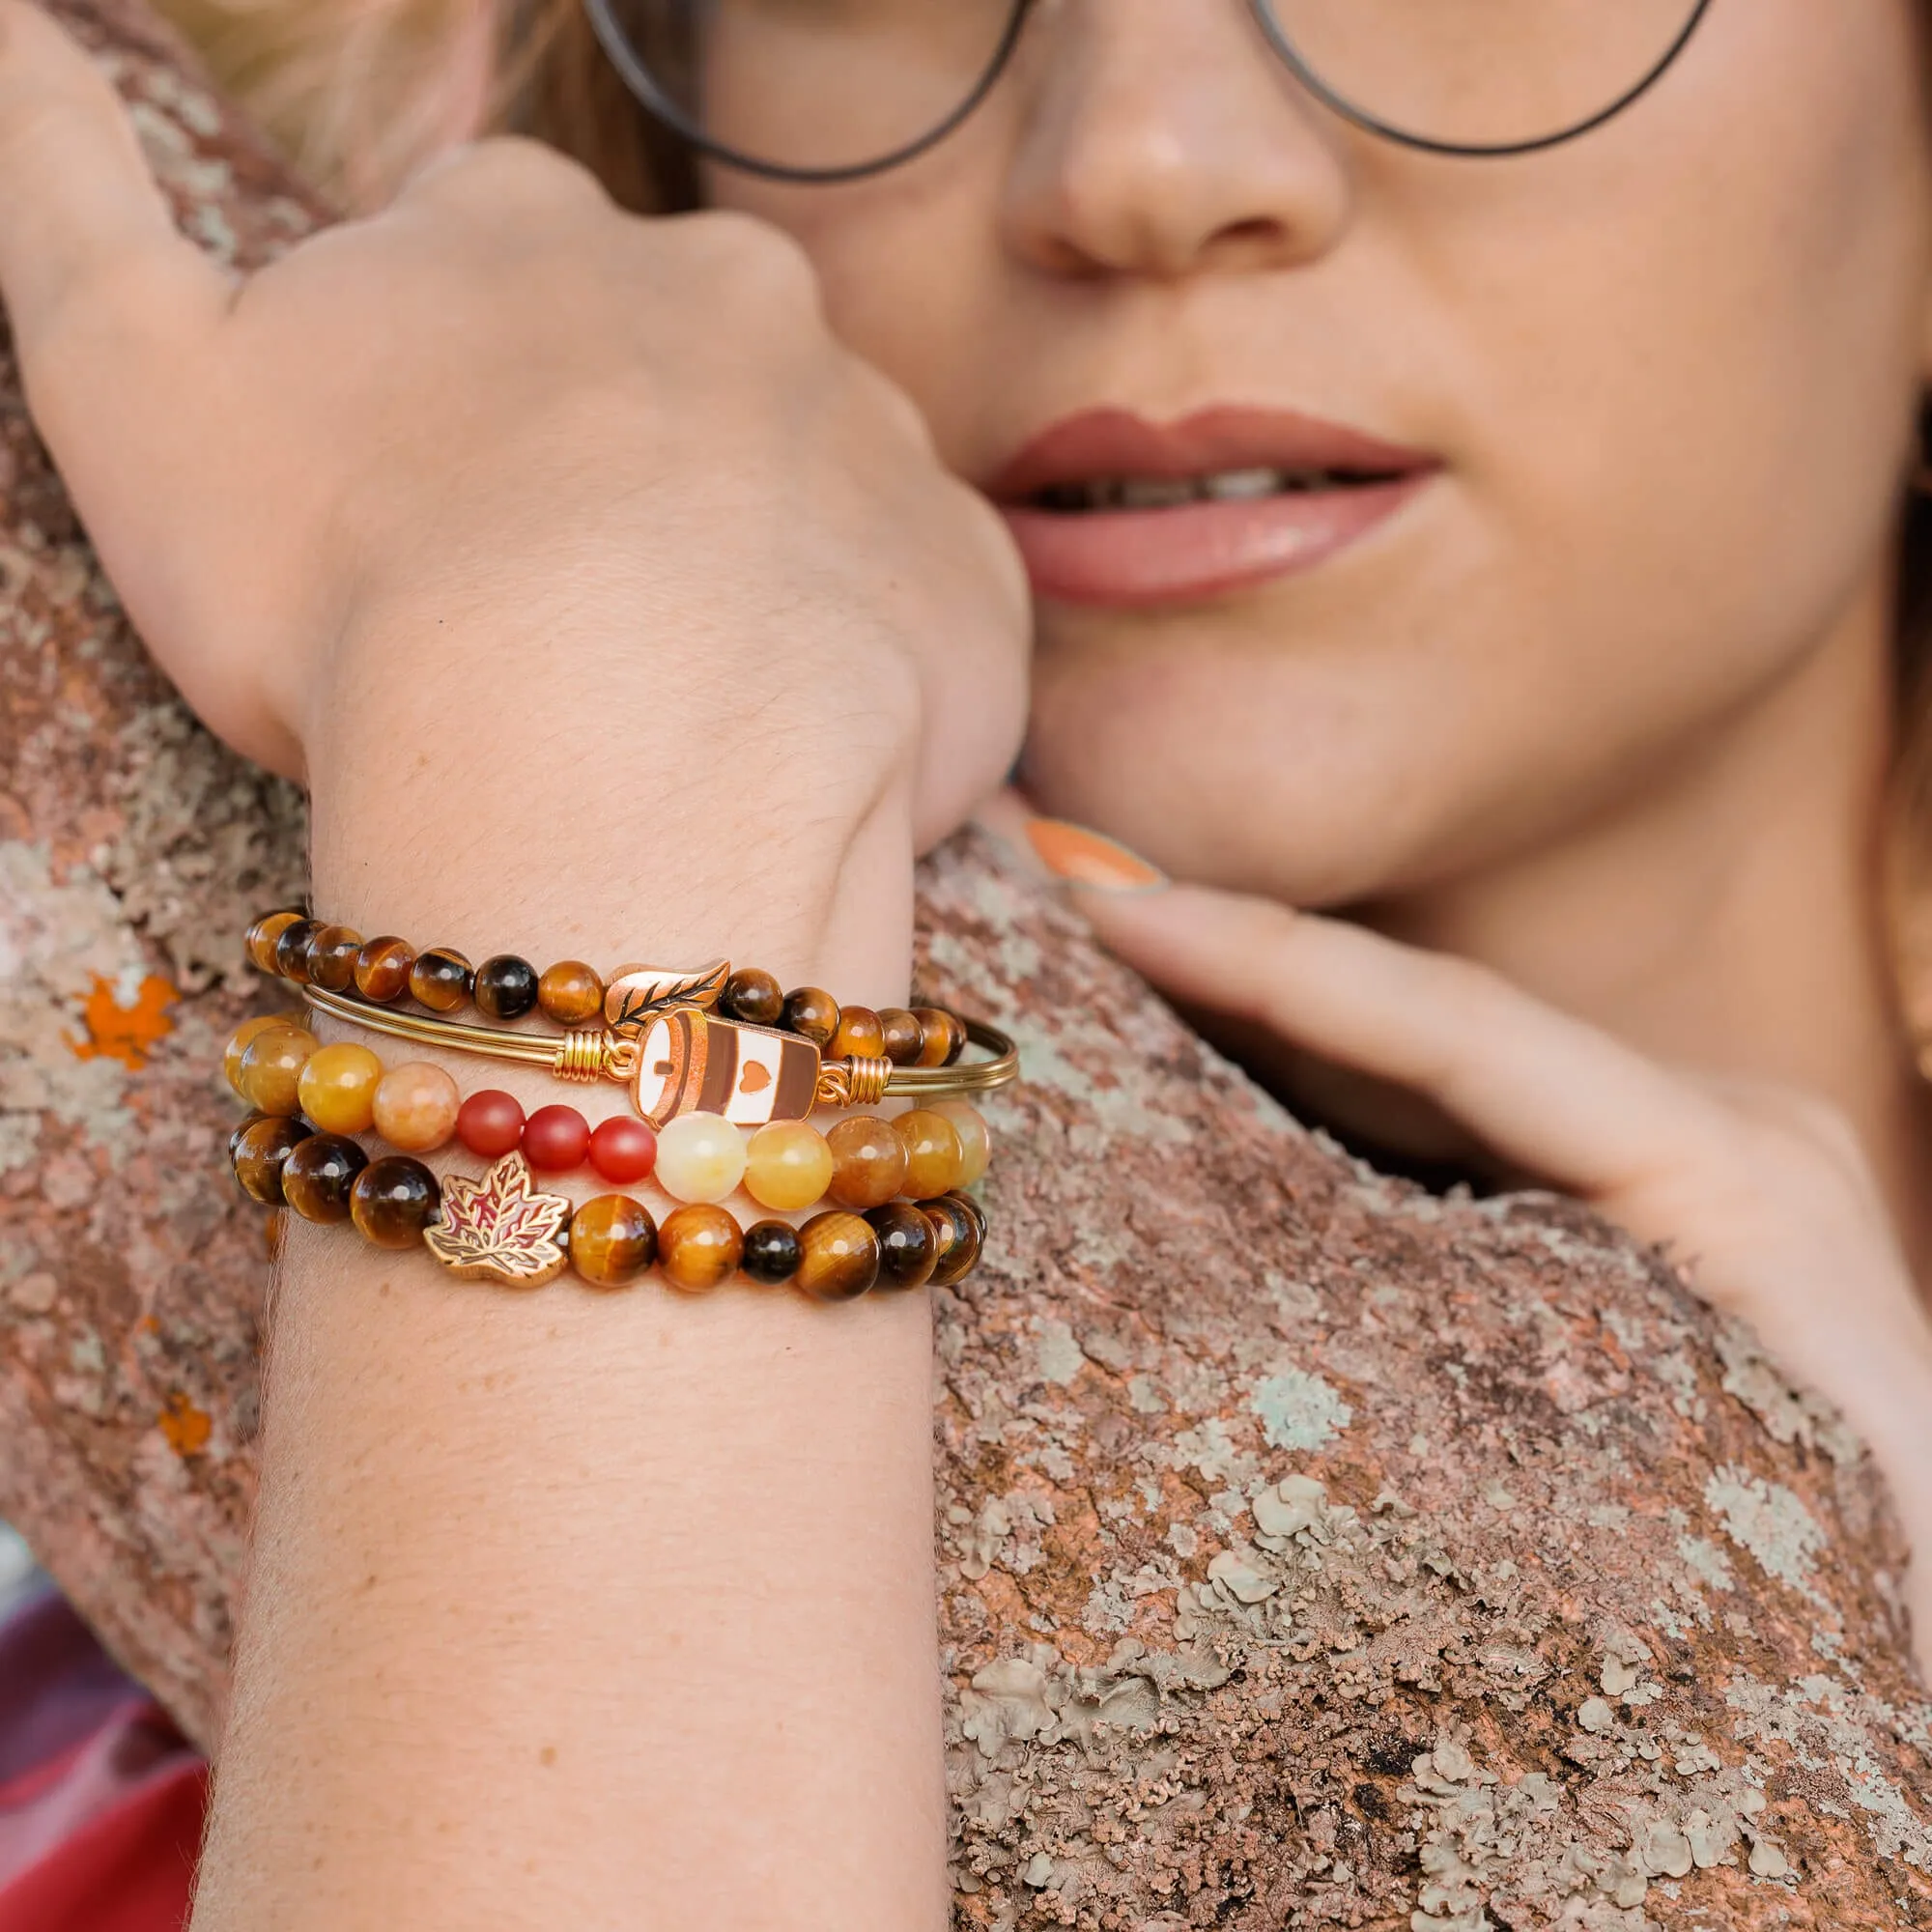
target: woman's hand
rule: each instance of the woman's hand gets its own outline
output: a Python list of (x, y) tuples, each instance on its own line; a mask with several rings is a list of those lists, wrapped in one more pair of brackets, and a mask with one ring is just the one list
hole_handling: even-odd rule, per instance
[(1048, 865), (1079, 885), (1078, 904), (1108, 947), (1176, 1001), (1261, 1030), (1270, 1043), (1424, 1103), (1428, 1115), (1458, 1125), (1504, 1179), (1573, 1193), (1643, 1240), (1661, 1244), (1707, 1301), (1748, 1321), (1788, 1373), (1835, 1401), (1865, 1436), (1891, 1480), (1908, 1530), (1922, 1549), (1912, 1586), (1920, 1655), (1932, 1662), (1932, 1325), (1857, 1134), (1835, 1110), (1806, 1094), (1663, 1066), (1594, 1026), (1556, 1010), (1482, 966), (1400, 944), (1349, 922), (1297, 912), (1271, 901), (1164, 882), (1126, 854), (1049, 821), (1033, 821), (1031, 841)]
[[(621, 213), (585, 171), (530, 142), (484, 141), (435, 163), (384, 213), (330, 230), (248, 280), (231, 279), (175, 230), (118, 101), (94, 68), (39, 10), (0, 0), (0, 281), (35, 413), (105, 565), (144, 639), (201, 716), (247, 755), (297, 776), (314, 756), (319, 711), (344, 701), (336, 668), (363, 639), (404, 651), (455, 609), (490, 605), (526, 641), (477, 669), (507, 679), (572, 680), (594, 710), (600, 678), (648, 664), (663, 745), (729, 714), (746, 776), (806, 810), (905, 783), (917, 840), (940, 838), (1003, 776), (1023, 728), (1026, 609), (1022, 572), (991, 509), (942, 471), (912, 404), (829, 334), (806, 257), (775, 229), (730, 214), (646, 221)], [(589, 606), (604, 644), (557, 649), (558, 617)]]

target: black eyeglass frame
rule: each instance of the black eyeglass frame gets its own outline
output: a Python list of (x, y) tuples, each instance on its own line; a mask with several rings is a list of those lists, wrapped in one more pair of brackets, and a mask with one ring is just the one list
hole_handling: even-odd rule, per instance
[[(670, 99), (634, 48), (612, 12), (612, 0), (582, 0), (587, 17), (606, 55), (634, 98), (680, 139), (711, 159), (758, 177), (797, 185), (837, 185), (880, 174), (916, 158), (943, 141), (977, 110), (1006, 71), (1036, 1), (1013, 0), (1009, 22), (983, 71), (959, 104), (935, 127), (882, 157), (827, 168), (801, 167), (763, 159), (709, 136)], [(1539, 153), (1579, 138), (1618, 116), (1657, 85), (1682, 55), (1711, 8), (1714, 0), (1695, 0), (1684, 26), (1649, 71), (1608, 104), (1558, 132), (1506, 143), (1467, 145), (1414, 133), (1359, 108), (1320, 76), (1289, 39), (1267, 0), (1248, 0), (1249, 9), (1266, 40), (1304, 90), (1340, 118), (1372, 134), (1424, 153), (1463, 158), (1498, 159)]]

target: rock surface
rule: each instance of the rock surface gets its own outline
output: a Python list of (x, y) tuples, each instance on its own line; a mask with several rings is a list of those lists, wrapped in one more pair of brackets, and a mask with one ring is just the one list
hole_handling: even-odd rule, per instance
[[(926, 867), (922, 975), (926, 991), (1005, 1018), (1025, 1043), (1028, 1086), (997, 1103), (990, 1263), (939, 1307), (939, 1576), (960, 1927), (1932, 1927), (1932, 1705), (1903, 1661), (1895, 1581), (1904, 1556), (1858, 1445), (1647, 1257), (1559, 1200), (1444, 1201), (1370, 1174), (1293, 1123), (1023, 883), (986, 841), (966, 838)], [(242, 970), (237, 936), (251, 910), (300, 889), (300, 801), (225, 753), (190, 722), (131, 639), (28, 428), (0, 345), (0, 1506), (119, 1652), (204, 1740), (214, 1736), (251, 1493), (264, 1231), (222, 1180), (221, 1143), (235, 1111), (214, 1065), (235, 1019), (274, 1003)], [(260, 260), (317, 217), (130, 0), (59, 8), (114, 67), (190, 232), (225, 256)]]

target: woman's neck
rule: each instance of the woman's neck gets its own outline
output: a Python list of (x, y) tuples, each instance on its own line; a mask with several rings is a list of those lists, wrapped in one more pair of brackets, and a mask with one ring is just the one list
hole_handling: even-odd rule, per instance
[(1932, 1099), (1916, 1072), (1893, 984), (1881, 892), (1883, 800), (1892, 736), (1891, 610), (1878, 592), (1861, 602), (1798, 670), (1596, 819), (1485, 873), (1363, 911), (1369, 923), (1411, 942), (1486, 961), (1530, 990), (1669, 1062), (1726, 1075), (1789, 1082), (1837, 1105), (1859, 1129), (1923, 1283), (1932, 1280)]

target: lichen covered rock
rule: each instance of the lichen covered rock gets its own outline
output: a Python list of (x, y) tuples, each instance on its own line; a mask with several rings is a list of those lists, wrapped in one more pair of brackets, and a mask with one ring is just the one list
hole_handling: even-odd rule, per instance
[[(938, 1558), (960, 1927), (1932, 1927), (1932, 1708), (1902, 1656), (1899, 1546), (1867, 1463), (1839, 1422), (1685, 1293), (1664, 1266), (1557, 1199), (1440, 1200), (1367, 1172), (1287, 1118), (974, 836), (926, 867), (921, 976), (928, 993), (1003, 1017), (1023, 1039), (1029, 1082), (991, 1105), (1000, 1154), (985, 1189), (997, 1235), (982, 1271), (938, 1299)], [(253, 909), (300, 890), (300, 802), (226, 755), (187, 717), (131, 640), (27, 426), (0, 349), (0, 1503), (99, 1629), (201, 1738), (213, 1738), (250, 1501), (264, 1248), (259, 1217), (223, 1186), (219, 1147), (235, 1111), (217, 1071), (219, 1041), (242, 1014), (276, 1004), (242, 969), (236, 936)], [(202, 90), (131, 0), (61, 7), (113, 64), (190, 232), (236, 260), (260, 259), (317, 213)]]

